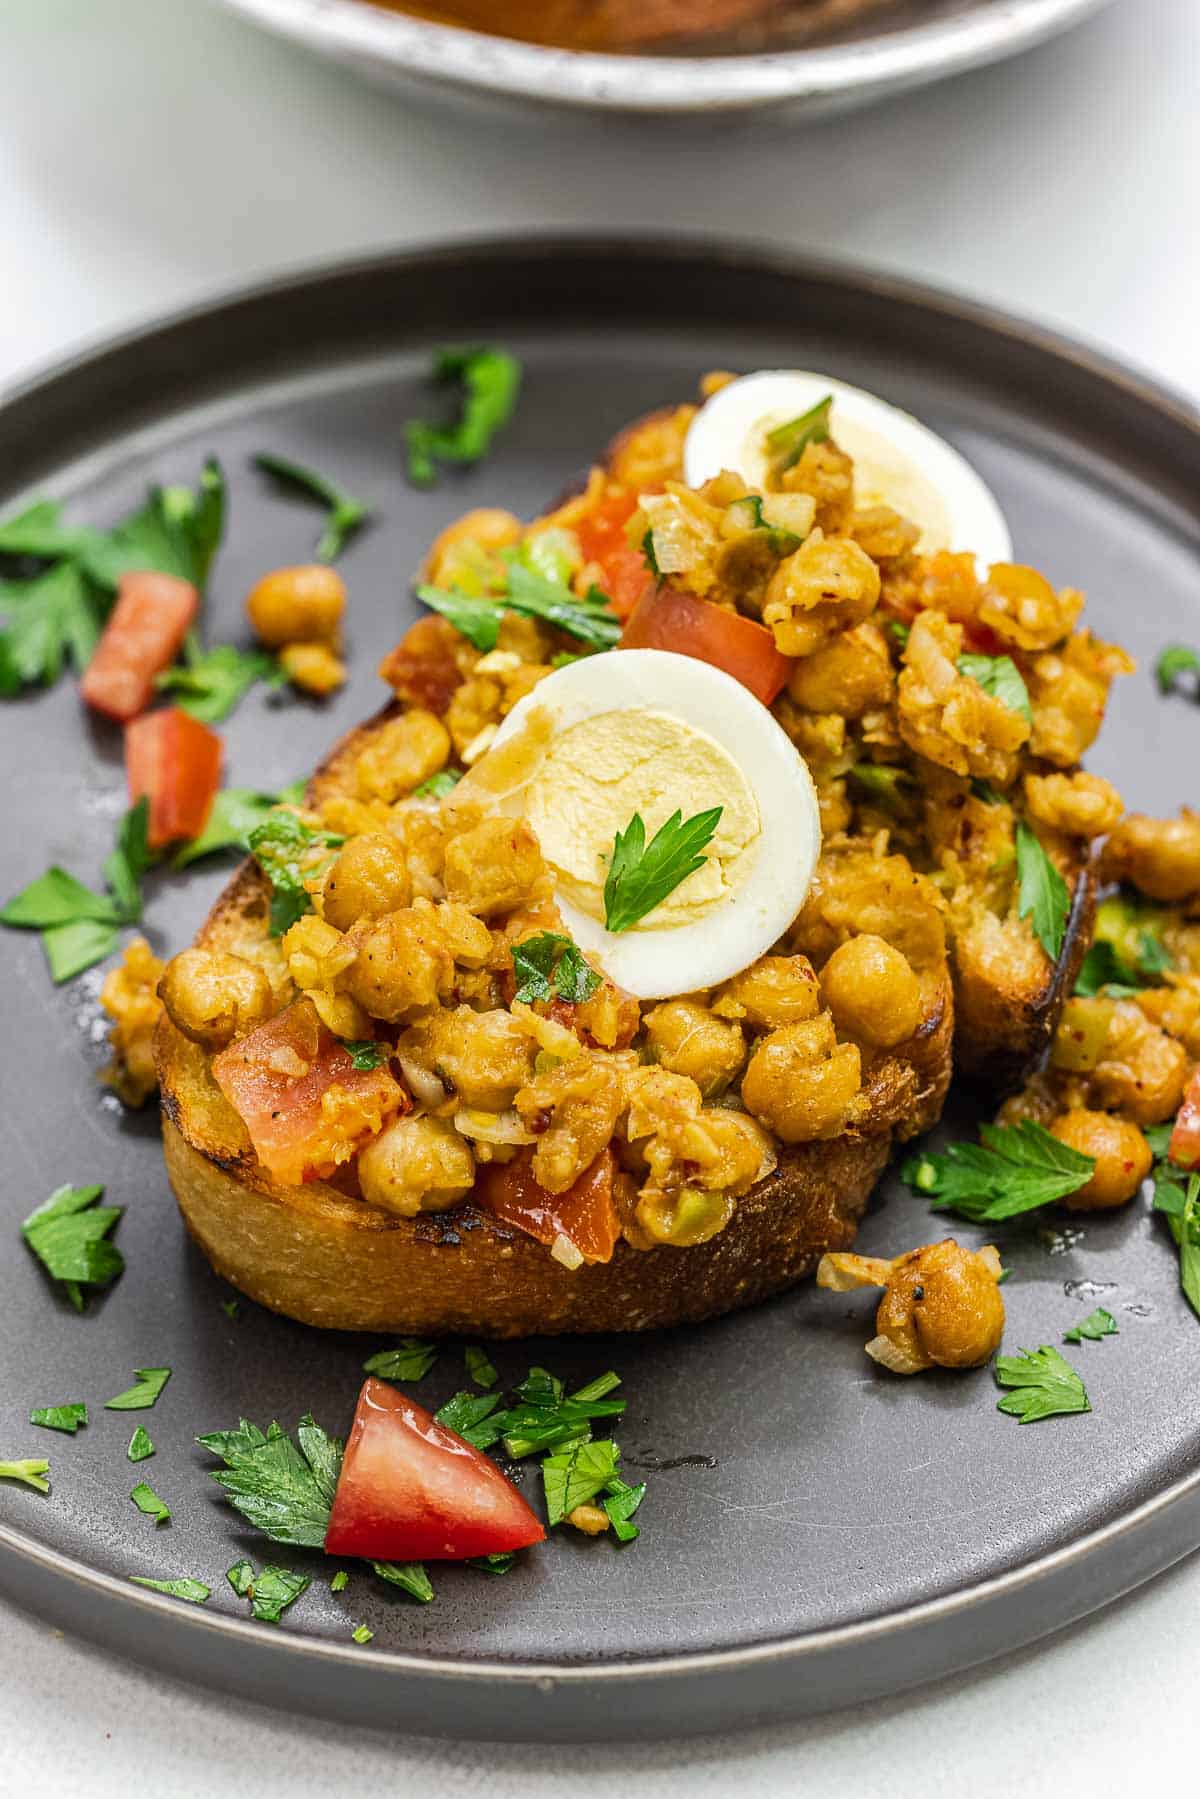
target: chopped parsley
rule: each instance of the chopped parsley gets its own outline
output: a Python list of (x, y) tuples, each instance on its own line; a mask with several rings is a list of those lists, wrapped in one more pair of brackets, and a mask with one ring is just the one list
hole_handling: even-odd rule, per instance
[(243, 1560), (227, 1571), (227, 1578), (241, 1597), (250, 1598), (252, 1618), (261, 1621), (278, 1623), (284, 1611), (310, 1587), (312, 1577), (275, 1565), (266, 1566), (256, 1575), (250, 1562)]
[(56, 864), (22, 890), (0, 910), (0, 925), (39, 931), (53, 981), (59, 985), (109, 956), (118, 947), (120, 927), (137, 923), (142, 911), (141, 883), (152, 861), (147, 845), (149, 801), (143, 798), (122, 817), (114, 848), (104, 862), (104, 872), (109, 891), (98, 895)]
[(557, 999), (570, 1004), (582, 1003), (591, 997), (601, 984), (601, 977), (587, 962), (582, 953), (569, 937), (555, 932), (544, 931), (511, 946), (514, 973), (518, 983), (514, 998), (524, 1003)]
[(422, 1563), (371, 1562), (372, 1567), (377, 1576), (389, 1584), (399, 1588), (421, 1603), (430, 1603), (434, 1597), (434, 1591)]
[(714, 836), (724, 810), (720, 805), (683, 820), (679, 810), (666, 820), (647, 845), (644, 820), (636, 812), (623, 832), (616, 834), (604, 889), (605, 921), (609, 932), (625, 932), (651, 912), (706, 861), (703, 852)]
[(1089, 1412), (1091, 1407), (1080, 1376), (1053, 1346), (1043, 1346), (1035, 1351), (1022, 1350), (1017, 1356), (998, 1356), (993, 1367), (997, 1384), (1010, 1390), (997, 1403), (997, 1410), (1017, 1417), (1023, 1425), (1057, 1415)]
[(153, 1591), (182, 1599), (192, 1603), (203, 1604), (210, 1598), (211, 1589), (201, 1582), (187, 1577), (165, 1580), (146, 1577), (130, 1576), (132, 1583), (149, 1589)]
[(1071, 901), (1070, 890), (1031, 827), (1022, 820), (1017, 820), (1015, 827), (1016, 858), (1018, 878), (1018, 915), (1031, 921), (1036, 936), (1049, 957), (1056, 962), (1064, 942)]
[(165, 1503), (147, 1483), (137, 1483), (129, 1494), (132, 1501), (142, 1513), (153, 1518), (157, 1526), (168, 1522), (171, 1516), (170, 1510)]
[(55, 684), (68, 661), (79, 674), (86, 668), (99, 638), (105, 610), (100, 596), (73, 563), (63, 562), (28, 581), (0, 583), (0, 614), (7, 620), (0, 630), (0, 697), (15, 698), (25, 687)]
[(351, 1633), (352, 1639), (356, 1644), (365, 1645), (373, 1639), (374, 1633), (366, 1624), (361, 1624), (354, 1627)]
[(888, 616), (883, 621), (884, 628), (899, 649), (903, 650), (907, 645), (911, 630), (911, 625), (901, 619)]
[(589, 1503), (616, 1478), (620, 1453), (614, 1441), (603, 1439), (578, 1442), (545, 1457), (541, 1465), (548, 1522), (552, 1527), (563, 1522), (576, 1507)]
[(349, 1054), (354, 1069), (361, 1072), (372, 1071), (382, 1066), (388, 1058), (388, 1046), (372, 1040), (353, 1040), (344, 1042), (343, 1046)]
[(333, 562), (371, 514), (369, 504), (349, 496), (333, 482), (313, 470), (271, 453), (260, 452), (253, 457), (254, 466), (281, 484), (311, 498), (326, 509), (328, 516), (315, 552), (318, 561)]
[(900, 1176), (914, 1191), (928, 1196), (934, 1210), (949, 1209), (974, 1222), (998, 1222), (1054, 1202), (1083, 1187), (1094, 1171), (1094, 1159), (1066, 1145), (1034, 1120), (1022, 1119), (1013, 1125), (982, 1124), (979, 1143), (951, 1143), (943, 1153), (920, 1153), (905, 1160)]
[(226, 1465), (212, 1474), (236, 1510), (271, 1540), (289, 1545), (319, 1548), (324, 1544), (344, 1446), (305, 1414), (297, 1428), (298, 1447), (276, 1421), (265, 1432), (243, 1418), (236, 1429), (203, 1434), (196, 1440)]
[(248, 854), (250, 832), (268, 820), (281, 804), (294, 805), (302, 803), (305, 782), (297, 781), (277, 794), (245, 788), (226, 788), (217, 793), (206, 824), (199, 836), (184, 843), (173, 858), (173, 867), (181, 868), (205, 856), (228, 849), (236, 849)]
[(363, 1371), (389, 1380), (415, 1382), (424, 1378), (436, 1360), (438, 1352), (436, 1344), (416, 1338), (404, 1338), (395, 1349), (377, 1352), (363, 1364)]
[(852, 764), (847, 771), (849, 776), (872, 800), (890, 810), (895, 810), (908, 796), (904, 790), (913, 787), (915, 780), (913, 773), (904, 767), (868, 761)]
[(1088, 997), (1105, 991), (1112, 997), (1129, 997), (1145, 986), (1159, 985), (1173, 964), (1161, 936), (1161, 914), (1158, 908), (1123, 893), (1105, 898), (1097, 909), (1093, 940), (1083, 960), (1074, 993)]
[(411, 797), (438, 800), (445, 798), (454, 788), (462, 778), (462, 772), (454, 769), (445, 768), (430, 776), (413, 790)]
[(1170, 645), (1161, 652), (1155, 663), (1155, 675), (1160, 691), (1164, 694), (1171, 692), (1179, 676), (1183, 674), (1200, 674), (1200, 653), (1190, 647), (1179, 645)]
[(497, 1577), (505, 1575), (509, 1572), (515, 1563), (516, 1557), (513, 1551), (494, 1553), (468, 1559), (467, 1565)]
[(496, 1386), (499, 1380), (499, 1375), (497, 1370), (481, 1347), (469, 1345), (464, 1349), (464, 1358), (468, 1376), (479, 1388), (488, 1389)]
[(973, 680), (992, 698), (1032, 723), (1032, 709), (1026, 684), (1011, 656), (1003, 655), (994, 657), (983, 654), (964, 653), (957, 658), (957, 667), (960, 673)]
[(226, 1572), (226, 1579), (239, 1597), (246, 1597), (254, 1578), (253, 1564), (248, 1559), (241, 1559), (230, 1567)]
[(169, 1367), (153, 1367), (135, 1370), (135, 1384), (105, 1403), (105, 1409), (129, 1411), (147, 1409), (153, 1407), (168, 1381), (172, 1371)]
[(36, 1425), (74, 1435), (80, 1426), (88, 1423), (87, 1404), (80, 1402), (70, 1402), (62, 1405), (32, 1409), (30, 1413), (30, 1423)]
[(121, 1215), (121, 1208), (98, 1205), (103, 1189), (99, 1184), (78, 1189), (64, 1184), (26, 1219), (21, 1228), (23, 1238), (53, 1280), (62, 1282), (65, 1295), (77, 1311), (83, 1311), (85, 1288), (104, 1288), (122, 1272), (125, 1263), (119, 1250), (107, 1238)]
[(497, 432), (508, 422), (514, 412), (520, 388), (521, 366), (515, 357), (493, 346), (444, 347), (434, 352), (433, 377), (436, 382), (460, 382), (463, 396), (459, 419), (451, 425), (441, 426), (414, 419), (405, 426), (408, 477), (413, 486), (428, 487), (437, 483), (440, 464), (471, 464), (483, 460)]
[(640, 1535), (639, 1527), (632, 1523), (632, 1518), (644, 1499), (646, 1491), (646, 1482), (631, 1487), (615, 1476), (606, 1483), (601, 1503), (610, 1521), (614, 1534), (620, 1542), (630, 1542)]
[(235, 1321), (239, 1315), (240, 1309), (240, 1301), (235, 1297), (230, 1297), (220, 1301), (220, 1308), (230, 1321)]
[(137, 1463), (149, 1458), (155, 1454), (155, 1447), (149, 1435), (142, 1425), (137, 1425), (133, 1432), (127, 1450), (127, 1458), (132, 1463)]
[(173, 703), (202, 722), (213, 724), (223, 721), (234, 709), (252, 685), (259, 680), (277, 688), (285, 678), (276, 658), (262, 650), (245, 652), (230, 644), (221, 644), (203, 651), (190, 634), (185, 644), (183, 662), (166, 670), (155, 679), (157, 688), (172, 695)]
[(1094, 1310), (1086, 1317), (1064, 1332), (1063, 1341), (1067, 1343), (1076, 1344), (1086, 1341), (1098, 1341), (1108, 1336), (1118, 1334), (1118, 1327), (1115, 1318), (1107, 1309), (1100, 1307)]
[(833, 394), (825, 396), (803, 414), (774, 428), (766, 434), (766, 442), (777, 473), (796, 465), (808, 445), (825, 441), (830, 437)]
[(20, 1482), (43, 1494), (50, 1492), (50, 1482), (44, 1478), (50, 1471), (50, 1464), (47, 1459), (27, 1458), (18, 1460), (0, 1460), (0, 1479), (6, 1479)]
[(641, 548), (643, 556), (649, 571), (656, 581), (660, 581), (662, 577), (655, 550), (653, 532), (652, 528), (647, 528), (641, 540)]
[(343, 1569), (337, 1571), (333, 1576), (330, 1582), (330, 1591), (335, 1594), (345, 1590), (349, 1583), (349, 1573)]
[(479, 1394), (464, 1390), (455, 1394), (435, 1414), (437, 1421), (479, 1450), (484, 1450), (491, 1447), (503, 1435), (505, 1413), (496, 1414), (501, 1401), (499, 1393)]
[(312, 908), (311, 897), (305, 879), (315, 880), (332, 859), (327, 855), (323, 858), (316, 852), (333, 850), (345, 842), (341, 835), (310, 828), (292, 812), (276, 811), (249, 831), (247, 840), (250, 851), (269, 881), (272, 891), (269, 926), (270, 936), (281, 936)]
[(442, 588), (423, 583), (416, 589), (418, 600), (441, 614), (484, 655), (497, 647), (501, 618), (506, 610), (538, 619), (598, 650), (615, 647), (623, 629), (606, 596), (593, 586), (582, 599), (568, 587), (531, 570), (517, 561), (508, 561), (505, 591), (494, 595), (474, 595), (457, 588)]
[(1200, 1316), (1200, 1176), (1175, 1167), (1169, 1160), (1169, 1142), (1172, 1125), (1168, 1124), (1147, 1129), (1145, 1134), (1156, 1157), (1152, 1172), (1154, 1187), (1153, 1208), (1164, 1216), (1179, 1252), (1180, 1286), (1192, 1309)]

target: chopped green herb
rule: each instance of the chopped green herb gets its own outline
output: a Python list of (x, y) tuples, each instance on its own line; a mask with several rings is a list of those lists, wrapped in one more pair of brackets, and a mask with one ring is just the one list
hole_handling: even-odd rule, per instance
[(504, 593), (493, 595), (472, 595), (458, 588), (441, 588), (425, 584), (416, 589), (418, 600), (448, 619), (477, 649), (486, 654), (497, 646), (501, 617), (506, 610), (538, 618), (595, 649), (614, 648), (620, 636), (622, 626), (604, 595), (593, 587), (582, 600), (571, 589), (548, 580), (513, 561), (507, 565), (507, 585)]
[(327, 509), (328, 517), (315, 552), (318, 561), (332, 562), (370, 515), (369, 505), (348, 495), (331, 481), (310, 469), (270, 453), (259, 453), (252, 458), (256, 467), (279, 482), (308, 496)]
[(239, 1598), (247, 1596), (254, 1579), (253, 1563), (246, 1559), (241, 1559), (230, 1567), (226, 1572), (226, 1578)]
[(280, 686), (284, 678), (277, 659), (264, 651), (243, 652), (231, 644), (220, 644), (204, 652), (190, 636), (185, 646), (183, 663), (166, 670), (156, 678), (156, 687), (172, 695), (173, 703), (202, 722), (214, 724), (226, 719), (255, 682), (262, 681), (272, 686)]
[(130, 1462), (136, 1463), (149, 1458), (155, 1454), (155, 1446), (143, 1426), (139, 1425), (133, 1430), (127, 1451), (127, 1457)]
[(1091, 1408), (1081, 1378), (1054, 1347), (1043, 1346), (1035, 1351), (1021, 1350), (1017, 1356), (997, 1356), (995, 1363), (995, 1379), (1000, 1386), (1013, 1389), (997, 1402), (998, 1410), (1017, 1417), (1023, 1424), (1062, 1414), (1090, 1412)]
[(1161, 984), (1163, 975), (1173, 966), (1161, 934), (1162, 921), (1159, 909), (1130, 895), (1117, 894), (1104, 899), (1097, 908), (1093, 940), (1085, 956), (1075, 988), (1076, 995), (1091, 996), (1104, 991), (1111, 997), (1129, 997), (1145, 986)]
[(1016, 856), (1019, 885), (1018, 912), (1020, 917), (1030, 919), (1036, 936), (1049, 957), (1056, 961), (1062, 949), (1071, 902), (1070, 890), (1031, 827), (1022, 820), (1016, 820)]
[(434, 1597), (434, 1591), (422, 1563), (371, 1562), (374, 1572), (386, 1582), (399, 1588), (421, 1603), (430, 1603)]
[(0, 613), (7, 621), (0, 631), (0, 697), (13, 698), (27, 686), (55, 684), (68, 660), (78, 674), (84, 672), (98, 640), (107, 606), (74, 563), (63, 562), (27, 581), (0, 583)]
[(1118, 1326), (1112, 1314), (1103, 1307), (1094, 1310), (1085, 1318), (1064, 1333), (1063, 1342), (1076, 1344), (1085, 1340), (1097, 1341), (1111, 1335), (1118, 1334)]
[(210, 1596), (211, 1589), (199, 1581), (187, 1577), (176, 1579), (162, 1580), (145, 1577), (130, 1576), (133, 1583), (151, 1590), (198, 1604), (205, 1603)]
[(611, 1370), (567, 1397), (562, 1382), (543, 1368), (534, 1367), (514, 1391), (516, 1403), (502, 1418), (505, 1449), (516, 1460), (536, 1451), (561, 1448), (570, 1442), (590, 1438), (592, 1419), (619, 1416), (626, 1410), (626, 1401), (607, 1397), (621, 1381)]
[(616, 834), (604, 890), (605, 920), (609, 932), (624, 932), (645, 917), (706, 861), (703, 852), (717, 830), (724, 809), (718, 806), (696, 814), (684, 821), (679, 810), (666, 820), (647, 845), (644, 820), (636, 812), (625, 830)]
[(904, 767), (872, 762), (851, 764), (847, 772), (849, 777), (875, 801), (889, 810), (896, 810), (908, 797), (907, 790), (914, 786), (914, 775)]
[(139, 1410), (153, 1407), (168, 1381), (172, 1371), (168, 1366), (155, 1368), (135, 1369), (135, 1384), (105, 1403), (105, 1409), (122, 1410)]
[(520, 388), (521, 370), (519, 362), (505, 351), (486, 345), (441, 348), (434, 353), (433, 376), (437, 382), (460, 381), (462, 388), (461, 417), (451, 426), (438, 426), (414, 419), (406, 424), (407, 472), (412, 485), (427, 487), (437, 482), (439, 463), (470, 464), (484, 458), (496, 433), (509, 421), (515, 408)]
[(140, 1511), (154, 1519), (157, 1526), (169, 1521), (171, 1514), (169, 1508), (147, 1483), (138, 1483), (131, 1491), (130, 1498)]
[(105, 860), (104, 871), (111, 893), (99, 896), (56, 865), (17, 894), (0, 912), (0, 923), (13, 928), (39, 929), (53, 981), (59, 985), (111, 954), (119, 942), (119, 926), (136, 923), (142, 911), (141, 882), (152, 860), (147, 847), (148, 801), (143, 798), (122, 817), (113, 850)]
[(911, 630), (911, 625), (902, 620), (892, 617), (886, 617), (883, 622), (885, 630), (902, 651), (907, 645)]
[(661, 570), (658, 563), (654, 545), (653, 529), (647, 528), (641, 541), (642, 554), (649, 570), (656, 581), (661, 581)]
[(382, 1066), (388, 1058), (388, 1046), (372, 1040), (355, 1040), (344, 1042), (343, 1046), (350, 1056), (355, 1071), (372, 1071)]
[(915, 1191), (928, 1196), (934, 1210), (950, 1209), (975, 1222), (1001, 1221), (1058, 1200), (1082, 1187), (1094, 1172), (1094, 1159), (1062, 1143), (1034, 1120), (1022, 1119), (1012, 1126), (982, 1125), (979, 1144), (951, 1143), (942, 1154), (921, 1153), (911, 1157), (902, 1165), (901, 1178)]
[(278, 1623), (284, 1610), (303, 1594), (311, 1584), (311, 1576), (299, 1574), (286, 1568), (272, 1565), (266, 1567), (252, 1578), (245, 1595), (251, 1599), (251, 1615), (255, 1620)]
[(964, 653), (957, 658), (957, 667), (960, 673), (973, 680), (991, 697), (1032, 724), (1032, 709), (1026, 684), (1011, 657), (1004, 655), (994, 657), (982, 654)]
[(349, 1583), (349, 1575), (345, 1569), (336, 1571), (330, 1582), (330, 1591), (335, 1594), (345, 1590)]
[(221, 1308), (225, 1315), (232, 1321), (236, 1320), (240, 1311), (240, 1301), (233, 1296), (220, 1301)]
[(305, 782), (298, 781), (280, 793), (262, 792), (245, 788), (222, 789), (216, 796), (206, 824), (199, 836), (184, 843), (172, 859), (174, 868), (182, 868), (207, 855), (232, 848), (248, 854), (250, 833), (270, 818), (280, 804), (298, 804), (302, 801)]
[(612, 1440), (591, 1440), (577, 1443), (544, 1458), (542, 1468), (548, 1523), (552, 1526), (559, 1524), (577, 1507), (592, 1500), (616, 1474), (620, 1452)]
[(480, 1450), (490, 1448), (502, 1436), (507, 1413), (496, 1413), (501, 1400), (499, 1394), (476, 1394), (464, 1390), (455, 1394), (435, 1414), (437, 1421)]
[(464, 1358), (468, 1377), (480, 1388), (488, 1389), (496, 1386), (499, 1379), (499, 1373), (483, 1349), (469, 1344), (464, 1351)]
[(369, 1627), (364, 1624), (356, 1625), (351, 1634), (352, 1639), (356, 1644), (365, 1645), (373, 1639), (374, 1633)]
[(973, 779), (970, 784), (972, 796), (989, 806), (1007, 803), (1004, 794), (996, 789), (989, 783), (980, 779)]
[(776, 471), (780, 472), (797, 464), (809, 444), (824, 442), (829, 438), (833, 394), (828, 394), (800, 416), (768, 431), (766, 441)]
[(305, 880), (316, 882), (332, 860), (329, 852), (341, 845), (345, 839), (338, 834), (311, 829), (292, 812), (278, 810), (248, 832), (249, 849), (272, 887), (269, 928), (271, 936), (280, 936), (311, 909), (311, 896)]
[(436, 1344), (416, 1338), (404, 1338), (395, 1349), (377, 1352), (363, 1364), (363, 1371), (385, 1379), (412, 1382), (421, 1381), (434, 1364), (438, 1353)]
[(49, 1473), (51, 1463), (44, 1459), (28, 1458), (17, 1460), (0, 1460), (0, 1478), (18, 1481), (43, 1494), (50, 1492), (50, 1482), (43, 1477)]
[(511, 1571), (516, 1559), (515, 1552), (498, 1552), (468, 1559), (467, 1565), (495, 1576), (502, 1576)]
[(1171, 645), (1161, 652), (1155, 663), (1155, 674), (1160, 691), (1165, 694), (1170, 692), (1181, 674), (1200, 674), (1200, 653), (1193, 649), (1182, 645)]
[(276, 1421), (264, 1432), (243, 1418), (235, 1430), (209, 1433), (196, 1440), (226, 1464), (211, 1476), (221, 1485), (231, 1504), (255, 1527), (272, 1540), (292, 1546), (323, 1547), (343, 1452), (343, 1442), (326, 1434), (307, 1414), (297, 1428), (298, 1447)]
[(620, 1542), (628, 1542), (638, 1538), (639, 1528), (631, 1522), (633, 1515), (638, 1509), (645, 1495), (647, 1485), (643, 1482), (631, 1487), (615, 1476), (605, 1484), (604, 1495), (601, 1502), (613, 1528), (614, 1534)]
[(450, 793), (462, 778), (462, 772), (451, 768), (445, 768), (429, 777), (414, 789), (411, 798), (443, 799)]
[(555, 997), (566, 1003), (579, 1004), (590, 998), (601, 984), (601, 977), (587, 962), (582, 953), (569, 937), (558, 933), (543, 931), (512, 946), (511, 953), (517, 984), (514, 999), (529, 1004), (539, 1001), (552, 1001)]
[(121, 1216), (121, 1208), (97, 1205), (104, 1189), (98, 1185), (78, 1189), (64, 1184), (27, 1218), (21, 1227), (24, 1240), (43, 1265), (50, 1277), (63, 1283), (65, 1295), (76, 1310), (83, 1311), (85, 1288), (104, 1288), (124, 1270), (123, 1256), (106, 1237)]
[(70, 1402), (62, 1405), (32, 1409), (30, 1415), (30, 1423), (74, 1435), (80, 1426), (88, 1423), (87, 1404), (80, 1402)]
[(503, 607), (498, 599), (468, 594), (456, 588), (439, 588), (426, 583), (416, 588), (416, 597), (423, 603), (439, 613), (477, 649), (485, 655), (496, 648)]

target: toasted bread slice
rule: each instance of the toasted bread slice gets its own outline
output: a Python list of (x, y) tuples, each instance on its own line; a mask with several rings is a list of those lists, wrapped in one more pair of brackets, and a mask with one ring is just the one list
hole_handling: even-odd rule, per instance
[[(696, 1247), (637, 1250), (621, 1240), (610, 1262), (567, 1270), (542, 1246), (468, 1201), (446, 1212), (403, 1218), (382, 1212), (341, 1187), (320, 1181), (282, 1187), (259, 1166), (241, 1121), (215, 1085), (208, 1055), (163, 1017), (156, 1038), (167, 1168), (185, 1223), (218, 1272), (254, 1300), (304, 1322), (325, 1328), (441, 1334), (471, 1331), (494, 1337), (649, 1329), (702, 1320), (761, 1300), (812, 1273), (822, 1253), (851, 1245), (868, 1199), (898, 1137), (910, 1137), (937, 1121), (950, 1079), (954, 1005), (947, 973), (928, 981), (925, 1017), (913, 1039), (872, 1066), (866, 1086), (867, 1112), (857, 1128), (834, 1139), (782, 1148), (778, 1168), (740, 1199), (733, 1219), (719, 1235)], [(241, 952), (268, 936), (269, 888), (255, 864), (247, 862), (235, 875), (197, 936), (199, 945)], [(310, 804), (351, 790), (354, 760), (399, 708), (394, 705), (341, 741), (309, 785)]]

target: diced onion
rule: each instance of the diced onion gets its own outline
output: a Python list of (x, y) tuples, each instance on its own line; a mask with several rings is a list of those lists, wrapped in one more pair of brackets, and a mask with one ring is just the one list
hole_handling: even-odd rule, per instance
[(800, 537), (807, 537), (812, 530), (815, 516), (815, 501), (811, 495), (800, 493), (767, 493), (762, 496), (762, 517), (765, 523), (774, 528), (788, 531)]
[(461, 1136), (491, 1144), (504, 1145), (526, 1145), (536, 1142), (536, 1138), (525, 1126), (514, 1107), (499, 1113), (492, 1113), (473, 1108), (462, 1108), (454, 1116), (454, 1126)]
[(571, 1271), (577, 1270), (584, 1263), (584, 1257), (575, 1244), (564, 1234), (559, 1232), (550, 1248), (551, 1257)]
[(910, 1375), (922, 1370), (926, 1364), (912, 1356), (883, 1335), (878, 1335), (866, 1345), (866, 1353), (879, 1363), (895, 1373), (903, 1375)]
[(444, 1104), (448, 1096), (446, 1088), (437, 1076), (407, 1055), (398, 1055), (397, 1059), (407, 1085), (415, 1100), (432, 1111)]

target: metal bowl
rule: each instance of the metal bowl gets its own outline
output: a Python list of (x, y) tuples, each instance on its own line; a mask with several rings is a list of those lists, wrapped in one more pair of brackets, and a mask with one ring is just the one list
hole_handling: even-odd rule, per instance
[(397, 84), (419, 83), (522, 103), (617, 112), (679, 116), (786, 108), (790, 116), (816, 116), (866, 104), (874, 99), (1013, 54), (1063, 30), (1104, 4), (1106, 0), (933, 0), (907, 6), (839, 42), (788, 51), (711, 55), (619, 56), (551, 49), (388, 12), (361, 0), (221, 0), (231, 11), (373, 77)]

